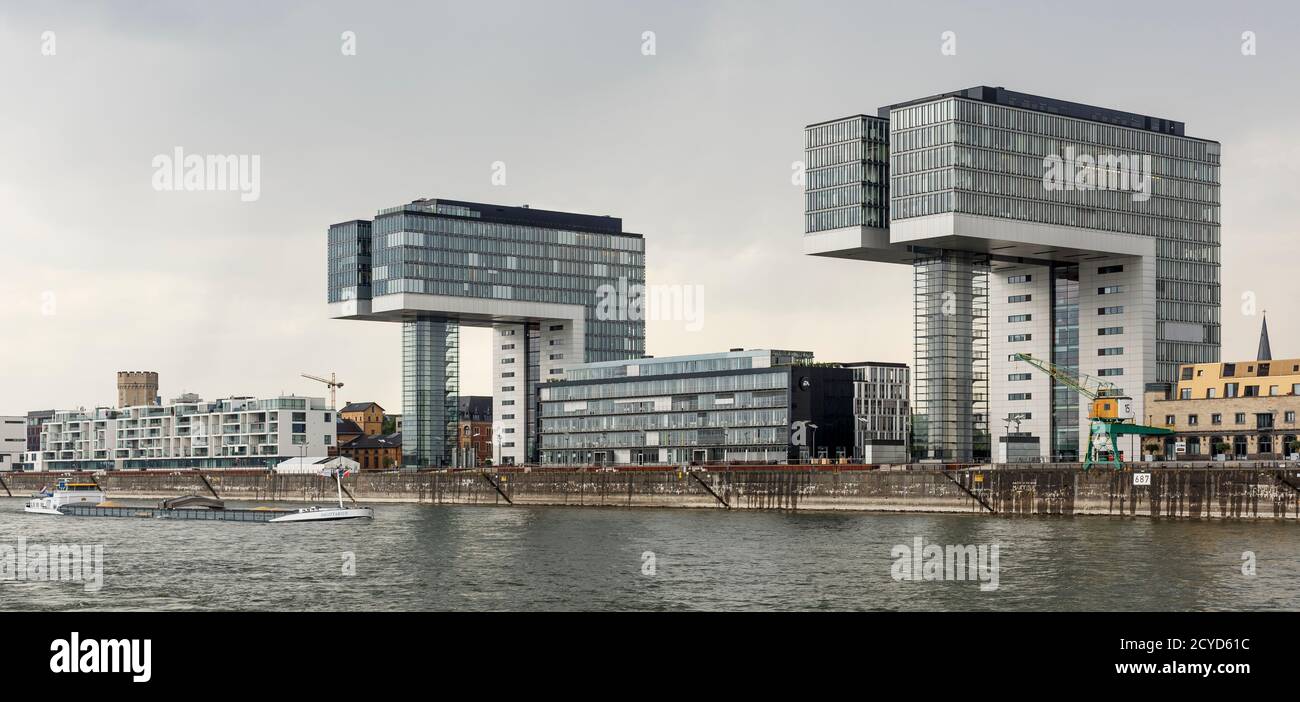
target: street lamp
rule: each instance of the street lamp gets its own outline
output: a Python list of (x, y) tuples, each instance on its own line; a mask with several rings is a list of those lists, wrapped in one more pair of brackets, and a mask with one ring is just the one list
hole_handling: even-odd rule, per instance
[(816, 458), (816, 445), (815, 436), (818, 425), (810, 422), (806, 425), (811, 431), (810, 444), (811, 442), (810, 451), (810, 459)]

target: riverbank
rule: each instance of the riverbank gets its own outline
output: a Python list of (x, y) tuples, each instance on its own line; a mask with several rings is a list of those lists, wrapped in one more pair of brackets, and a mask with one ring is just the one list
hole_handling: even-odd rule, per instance
[[(1073, 464), (1028, 467), (987, 466), (956, 470), (880, 470), (730, 466), (724, 470), (538, 470), (364, 473), (346, 478), (343, 486), (360, 502), (477, 505), (557, 505), (756, 510), (969, 513), (996, 515), (1093, 515), (1190, 519), (1300, 519), (1300, 475), (1294, 467), (1135, 466), (1136, 472), (1149, 474), (1149, 485), (1131, 469), (1094, 468), (1086, 472)], [(237, 501), (321, 502), (335, 499), (334, 480), (316, 475), (289, 475), (242, 471), (123, 472), (101, 474), (95, 478), (113, 499), (159, 499), (187, 494), (210, 495)], [(4, 485), (15, 496), (26, 495), (57, 479), (57, 474), (3, 474)]]

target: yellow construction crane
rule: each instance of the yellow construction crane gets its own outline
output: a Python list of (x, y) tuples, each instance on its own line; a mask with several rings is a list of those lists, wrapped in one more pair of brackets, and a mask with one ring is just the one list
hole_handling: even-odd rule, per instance
[(344, 383), (337, 381), (335, 374), (331, 372), (329, 379), (307, 374), (302, 374), (302, 377), (322, 383), (328, 386), (330, 391), (331, 411), (336, 411), (336, 389), (344, 387)]
[(1118, 459), (1119, 452), (1117, 438), (1123, 435), (1165, 435), (1173, 433), (1164, 428), (1139, 425), (1133, 422), (1135, 417), (1132, 398), (1121, 395), (1113, 383), (1081, 373), (1077, 369), (1062, 366), (1018, 352), (1014, 358), (1028, 363), (1090, 401), (1089, 421), (1090, 425), (1088, 447), (1084, 466), (1085, 470), (1098, 461), (1105, 460), (1118, 469), (1122, 467)]

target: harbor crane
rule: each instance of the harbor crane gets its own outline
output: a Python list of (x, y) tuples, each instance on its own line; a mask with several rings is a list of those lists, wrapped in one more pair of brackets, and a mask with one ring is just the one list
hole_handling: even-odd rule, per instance
[(337, 381), (335, 374), (332, 371), (328, 379), (304, 373), (302, 377), (322, 383), (329, 387), (330, 393), (331, 411), (336, 411), (336, 390), (343, 387), (344, 383)]
[(1111, 382), (1082, 373), (1076, 369), (1057, 365), (1024, 353), (1016, 353), (1015, 359), (1029, 364), (1088, 400), (1090, 404), (1088, 445), (1084, 467), (1085, 471), (1095, 463), (1104, 461), (1113, 465), (1117, 470), (1121, 468), (1117, 438), (1123, 435), (1167, 435), (1172, 433), (1170, 429), (1136, 424), (1132, 398), (1120, 394), (1120, 390)]

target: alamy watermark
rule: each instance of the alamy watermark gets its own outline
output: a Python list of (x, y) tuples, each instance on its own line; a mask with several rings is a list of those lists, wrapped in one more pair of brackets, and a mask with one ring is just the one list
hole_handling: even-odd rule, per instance
[(1103, 154), (1095, 156), (1085, 153), (1076, 153), (1074, 147), (1070, 146), (1065, 149), (1064, 157), (1053, 153), (1044, 158), (1043, 186), (1047, 191), (1073, 190), (1084, 191), (1097, 190), (1132, 191), (1132, 201), (1144, 202), (1150, 199), (1152, 174), (1150, 155), (1126, 154)]
[(151, 639), (100, 639), (90, 638), (82, 639), (79, 632), (73, 630), (67, 638), (54, 639), (50, 645), (51, 656), (49, 668), (52, 673), (131, 674), (133, 682), (141, 683), (151, 681)]
[(240, 201), (251, 202), (260, 199), (260, 154), (234, 154), (185, 154), (181, 146), (176, 146), (171, 154), (158, 154), (151, 160), (155, 171), (151, 181), (155, 191), (236, 191), (240, 193)]
[(82, 583), (85, 592), (98, 592), (103, 586), (103, 545), (51, 544), (28, 544), (25, 538), (20, 537), (16, 545), (0, 544), (0, 582), (69, 582)]
[(996, 591), (999, 587), (1000, 566), (998, 544), (965, 545), (951, 545), (925, 544), (922, 537), (914, 537), (912, 545), (900, 544), (891, 548), (891, 556), (894, 560), (891, 570), (891, 577), (896, 581), (978, 581), (980, 590), (986, 592)]
[(596, 318), (601, 321), (684, 321), (686, 331), (698, 331), (703, 327), (704, 305), (704, 294), (703, 285), (656, 284), (648, 286), (640, 283), (632, 284), (624, 277), (619, 277), (617, 285), (603, 284), (597, 288)]

